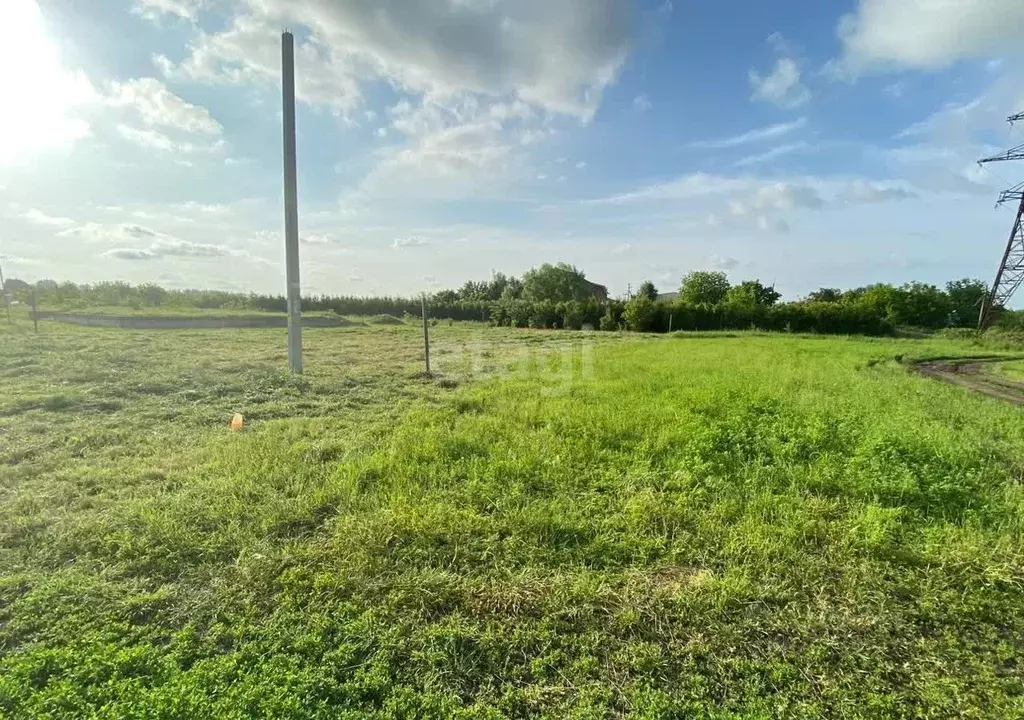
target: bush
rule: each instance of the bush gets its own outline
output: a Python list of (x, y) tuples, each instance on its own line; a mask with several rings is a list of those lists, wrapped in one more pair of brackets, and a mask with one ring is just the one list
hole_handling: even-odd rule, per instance
[(623, 319), (628, 330), (639, 332), (653, 332), (656, 328), (659, 304), (644, 295), (638, 295), (626, 303)]
[(380, 314), (372, 317), (367, 320), (367, 324), (380, 325), (404, 325), (405, 323), (402, 319), (389, 314)]
[(576, 330), (581, 330), (585, 322), (585, 305), (581, 302), (572, 301), (560, 304), (560, 310), (563, 318), (562, 324), (565, 329)]
[(554, 303), (546, 301), (532, 303), (529, 319), (529, 327), (539, 329), (555, 328), (559, 327), (561, 321)]

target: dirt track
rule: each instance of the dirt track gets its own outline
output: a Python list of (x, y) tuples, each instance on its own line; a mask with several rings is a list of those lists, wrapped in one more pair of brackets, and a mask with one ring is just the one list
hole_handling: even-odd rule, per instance
[(1014, 359), (986, 357), (978, 358), (944, 359), (918, 361), (911, 366), (919, 373), (928, 377), (964, 387), (983, 394), (1019, 405), (1024, 406), (1024, 384), (991, 373), (992, 364)]

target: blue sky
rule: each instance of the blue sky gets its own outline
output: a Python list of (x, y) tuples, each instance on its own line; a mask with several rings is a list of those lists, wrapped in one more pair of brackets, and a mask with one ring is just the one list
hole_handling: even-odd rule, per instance
[(1017, 0), (848, 0), (791, 2), (674, 0), (4, 0), (0, 21), (21, 31), (0, 49), (0, 95), (20, 98), (20, 112), (0, 115), (0, 256), (7, 274), (32, 279), (155, 281), (168, 286), (284, 292), (280, 108), (280, 31), (291, 27), (297, 38), (300, 211), (304, 289), (309, 293), (404, 294), (452, 286), (497, 270), (517, 274), (540, 262), (569, 261), (618, 294), (648, 278), (667, 292), (691, 269), (724, 269), (734, 281), (758, 277), (794, 299), (817, 287), (993, 276), (1013, 219), (1010, 208), (992, 209), (999, 190), (1024, 179), (1024, 164), (976, 167), (976, 158), (1024, 141), (1024, 128), (1012, 131), (1003, 120), (1024, 107), (1024, 5)]

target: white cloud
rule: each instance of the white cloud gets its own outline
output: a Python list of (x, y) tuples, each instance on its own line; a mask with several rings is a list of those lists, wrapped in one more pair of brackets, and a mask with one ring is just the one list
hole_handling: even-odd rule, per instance
[(995, 193), (1004, 182), (984, 168), (977, 165), (977, 159), (993, 149), (982, 145), (970, 144), (951, 146), (938, 145), (926, 142), (883, 151), (884, 160), (916, 187), (928, 192), (942, 194), (969, 195)]
[(646, 186), (633, 191), (612, 196), (584, 201), (584, 204), (595, 205), (620, 205), (656, 201), (671, 201), (697, 198), (706, 196), (732, 193), (749, 187), (750, 181), (744, 178), (734, 178), (704, 173), (696, 173), (673, 180)]
[(167, 15), (191, 21), (197, 21), (199, 10), (205, 5), (204, 0), (136, 0), (132, 8), (132, 12), (150, 20), (156, 21)]
[(1005, 104), (1001, 107), (989, 101), (987, 97), (983, 95), (963, 103), (951, 102), (924, 120), (913, 124), (897, 134), (896, 139), (903, 139), (917, 137), (926, 137), (933, 141), (951, 145), (962, 144), (970, 141), (970, 136), (978, 130), (993, 129), (1003, 124), (1007, 115), (1003, 111)]
[(914, 198), (918, 195), (905, 184), (876, 182), (857, 179), (851, 182), (846, 195), (851, 202), (864, 203), (871, 203)]
[[(117, 131), (127, 141), (142, 148), (151, 149), (167, 153), (181, 153), (188, 154), (200, 152), (215, 152), (220, 150), (224, 147), (223, 140), (210, 144), (196, 144), (191, 142), (175, 140), (162, 132), (151, 129), (142, 129), (123, 124), (117, 124)], [(187, 166), (192, 166), (188, 161), (178, 160)]]
[(634, 109), (639, 112), (646, 112), (652, 109), (653, 105), (646, 94), (642, 94), (635, 97), (632, 104)]
[(417, 247), (421, 247), (427, 245), (427, 241), (421, 238), (413, 237), (408, 237), (406, 238), (395, 238), (392, 244), (392, 248), (397, 249)]
[[(237, 15), (227, 29), (214, 33), (203, 32), (189, 45), (187, 57), (178, 65), (160, 54), (153, 57), (154, 64), (169, 78), (212, 84), (242, 84), (266, 88), (279, 87), (281, 74), (281, 49), (280, 22), (270, 20), (265, 16)], [(314, 38), (295, 41), (296, 65), (303, 70), (296, 75), (296, 99), (311, 105), (326, 108), (338, 115), (347, 115), (361, 104), (362, 96), (355, 75), (354, 59), (342, 47), (337, 52)]]
[(205, 259), (233, 257), (257, 260), (244, 251), (217, 245), (188, 241), (141, 227), (135, 226), (135, 234), (141, 239), (152, 238), (152, 242), (146, 247), (116, 247), (101, 253), (102, 257), (136, 261), (167, 258)]
[(758, 214), (768, 217), (773, 213), (800, 210), (822, 210), (828, 206), (846, 203), (867, 203), (914, 198), (917, 194), (909, 183), (902, 181), (884, 181), (861, 178), (823, 177), (798, 177), (779, 179), (762, 178), (750, 175), (732, 176), (697, 173), (610, 197), (584, 201), (584, 205), (622, 205), (660, 203), (676, 204), (700, 199), (702, 206), (710, 198), (721, 196), (726, 216), (714, 215), (718, 225), (729, 219), (751, 217), (756, 223)]
[(577, 170), (581, 170), (587, 167), (587, 162), (583, 161), (578, 161), (575, 166)]
[(156, 259), (157, 255), (149, 250), (132, 248), (117, 248), (106, 251), (101, 255), (104, 257), (116, 259), (135, 261)]
[(166, 135), (157, 131), (140, 129), (122, 124), (118, 124), (117, 129), (123, 138), (138, 146), (168, 152), (176, 149), (176, 144)]
[(248, 3), (251, 14), (236, 17), (231, 27), (216, 33), (204, 33), (190, 48), (190, 53), (177, 69), (194, 79), (212, 82), (277, 82), (279, 59), (277, 29), (284, 25), (308, 27), (316, 38), (298, 45), (304, 69), (298, 92), (302, 100), (344, 111), (351, 110), (359, 99), (359, 83), (385, 79), (409, 93), (442, 96), (466, 92), (496, 97), (513, 97), (556, 113), (589, 119), (599, 105), (604, 89), (615, 81), (629, 49), (632, 3), (628, 0), (528, 0), (517, 3), (451, 0), (381, 0), (372, 3), (325, 0), (261, 0)]
[(760, 230), (771, 233), (784, 234), (790, 232), (790, 226), (786, 221), (780, 218), (762, 215), (757, 218), (757, 224)]
[(56, 234), (61, 237), (70, 237), (81, 238), (88, 242), (98, 243), (115, 242), (132, 242), (142, 240), (150, 241), (159, 238), (162, 234), (145, 227), (133, 223), (110, 224), (87, 222), (63, 229)]
[(39, 225), (57, 227), (68, 227), (75, 224), (74, 220), (64, 217), (58, 217), (50, 216), (37, 209), (33, 208), (20, 214), (21, 218), (35, 224)]
[(223, 132), (223, 127), (211, 115), (207, 109), (187, 102), (169, 90), (165, 84), (153, 77), (135, 79), (122, 83), (112, 83), (110, 94), (110, 103), (115, 106), (133, 108), (139, 115), (144, 126), (150, 128), (172, 128), (187, 133), (219, 135)]
[(762, 153), (743, 158), (734, 163), (734, 167), (748, 167), (769, 162), (783, 156), (804, 150), (810, 146), (805, 142), (796, 142), (778, 146)]
[(819, 209), (824, 206), (825, 202), (817, 189), (808, 184), (800, 184), (782, 181), (770, 183), (759, 188), (756, 193), (754, 201), (754, 206), (759, 209), (768, 208), (782, 210), (790, 210), (798, 208), (813, 209)]
[(243, 254), (221, 246), (191, 242), (174, 238), (165, 237), (157, 240), (150, 246), (149, 251), (159, 256), (190, 257), (201, 258), (224, 257)]
[(421, 202), (427, 199), (508, 196), (506, 185), (515, 178), (522, 180), (538, 175), (536, 168), (531, 168), (531, 144), (551, 138), (553, 130), (528, 106), (520, 102), (492, 101), (465, 94), (444, 99), (428, 98), (416, 105), (407, 98), (388, 110), (395, 133), (404, 143), (391, 144), (376, 151), (376, 165), (363, 180), (358, 191), (359, 200), (403, 197)]
[(906, 90), (906, 83), (902, 81), (898, 81), (883, 88), (882, 93), (893, 100), (898, 99), (902, 97)]
[(736, 258), (714, 254), (707, 259), (707, 266), (713, 269), (722, 270), (733, 270), (741, 264)]
[(811, 98), (811, 92), (801, 81), (801, 70), (796, 60), (789, 57), (783, 57), (778, 59), (773, 71), (764, 77), (754, 70), (749, 72), (749, 81), (753, 91), (752, 99), (771, 103), (783, 109), (791, 109), (799, 107), (807, 103)]
[(714, 140), (699, 141), (690, 143), (689, 147), (696, 149), (725, 149), (779, 138), (805, 127), (807, 123), (807, 119), (803, 117), (794, 121), (777, 124), (757, 129), (731, 137)]
[(989, 58), (1002, 51), (1016, 51), (1024, 34), (1024, 4), (1017, 0), (861, 0), (856, 12), (841, 19), (838, 31), (844, 47), (843, 65), (854, 73), (877, 67), (893, 66), (926, 69), (942, 68), (957, 60), (972, 57)]
[(147, 260), (172, 257), (183, 258), (217, 258), (230, 257), (256, 259), (251, 257), (246, 251), (234, 249), (225, 246), (189, 241), (138, 224), (126, 223), (111, 225), (96, 223), (84, 223), (63, 230), (58, 233), (58, 237), (74, 237), (81, 238), (91, 243), (114, 244), (119, 245), (104, 252), (100, 256), (126, 260)]
[(309, 245), (330, 245), (338, 242), (333, 234), (326, 232), (303, 232), (300, 236), (300, 242)]

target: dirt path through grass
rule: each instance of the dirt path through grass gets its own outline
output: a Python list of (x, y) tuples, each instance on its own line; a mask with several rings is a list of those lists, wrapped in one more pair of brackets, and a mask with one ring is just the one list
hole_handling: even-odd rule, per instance
[(991, 357), (980, 357), (978, 358), (944, 359), (917, 361), (913, 366), (915, 370), (924, 376), (963, 387), (996, 398), (1024, 406), (1024, 382), (1019, 382), (992, 373), (994, 365), (1019, 360), (1019, 358)]

